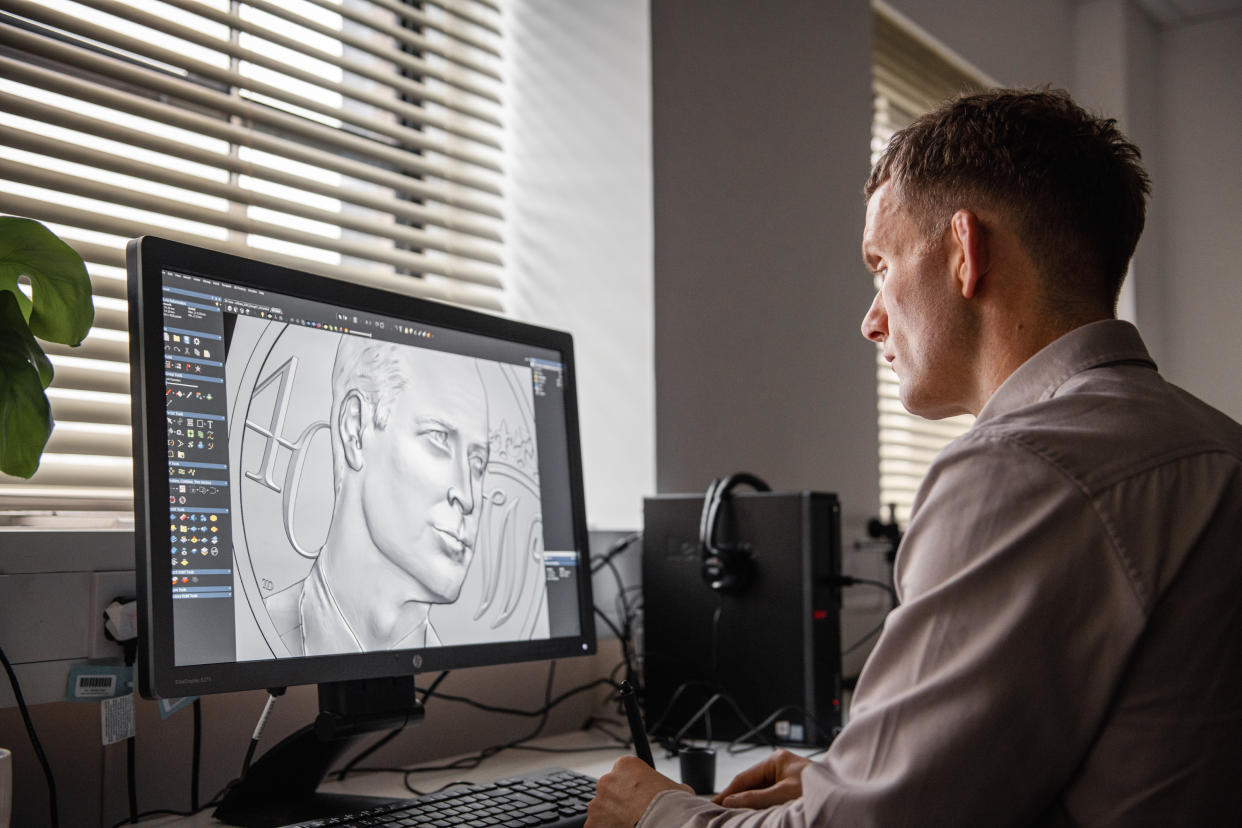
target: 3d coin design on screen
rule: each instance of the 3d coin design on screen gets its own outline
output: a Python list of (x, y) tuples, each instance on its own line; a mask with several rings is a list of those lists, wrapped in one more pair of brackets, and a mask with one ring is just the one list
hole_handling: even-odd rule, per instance
[[(366, 650), (446, 646), (548, 637), (540, 481), (534, 431), (534, 378), (529, 367), (247, 316), (236, 316), (226, 325), (225, 338), (234, 557), (238, 582), (246, 600), (235, 602), (239, 661)], [(354, 608), (348, 600), (361, 586), (372, 587), (372, 606)], [(333, 557), (350, 565), (316, 566), (330, 546)], [(377, 627), (358, 621), (362, 610), (387, 622)], [(420, 623), (403, 626), (402, 618), (416, 604), (430, 611), (408, 613)]]

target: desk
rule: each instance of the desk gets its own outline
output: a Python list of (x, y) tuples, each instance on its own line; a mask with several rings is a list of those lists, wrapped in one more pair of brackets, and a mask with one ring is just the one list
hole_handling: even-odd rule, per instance
[[(596, 747), (602, 750), (574, 750), (568, 754), (514, 749), (504, 751), (486, 760), (477, 768), (466, 771), (438, 771), (418, 774), (410, 778), (412, 784), (421, 791), (432, 791), (451, 782), (486, 782), (513, 776), (547, 767), (562, 767), (598, 778), (610, 770), (615, 761), (626, 752), (612, 744), (604, 735), (593, 732), (570, 732), (533, 741), (530, 746), (558, 750)], [(401, 775), (396, 773), (360, 773), (340, 782), (325, 782), (320, 788), (320, 792), (396, 797), (412, 796), (402, 785)], [(717, 789), (724, 787), (737, 773), (762, 760), (770, 751), (765, 747), (758, 747), (736, 755), (728, 755), (724, 743), (717, 743)], [(143, 825), (183, 826), (222, 826), (210, 816), (209, 810), (192, 817), (172, 817), (158, 820), (144, 821)], [(675, 780), (680, 780), (678, 757), (665, 757), (665, 751), (653, 744), (657, 770)], [(806, 755), (814, 750), (809, 748), (794, 751)]]

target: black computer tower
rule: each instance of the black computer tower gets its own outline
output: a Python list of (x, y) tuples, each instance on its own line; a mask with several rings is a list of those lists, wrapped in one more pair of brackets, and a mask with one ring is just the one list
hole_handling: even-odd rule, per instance
[(840, 572), (840, 508), (836, 495), (822, 492), (745, 492), (731, 495), (724, 516), (728, 543), (740, 548), (753, 562), (748, 583), (733, 592), (717, 592), (704, 580), (699, 532), (704, 495), (663, 495), (645, 499), (642, 560), (644, 709), (647, 725), (660, 740), (674, 736), (718, 693), (706, 716), (684, 732), (683, 737), (731, 740), (744, 735), (751, 725), (763, 727), (747, 740), (773, 740), (783, 744), (826, 746), (841, 724), (840, 589), (834, 579)]

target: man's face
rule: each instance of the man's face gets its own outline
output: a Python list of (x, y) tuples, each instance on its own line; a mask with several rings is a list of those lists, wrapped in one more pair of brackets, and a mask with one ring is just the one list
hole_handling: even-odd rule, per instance
[(370, 428), (365, 442), (361, 501), (369, 533), (381, 552), (412, 577), (412, 599), (436, 604), (456, 601), (473, 556), (481, 508), (481, 482), (488, 458), (488, 419), (485, 392), (474, 361), (435, 354), (418, 354), (403, 360), (408, 383), (394, 401), (385, 429)]
[(862, 251), (866, 267), (879, 278), (880, 286), (862, 325), (863, 336), (883, 345), (883, 354), (899, 378), (901, 401), (908, 411), (934, 420), (967, 411), (971, 382), (969, 374), (970, 358), (977, 322), (961, 292), (949, 255), (948, 231), (943, 238), (927, 239), (904, 209), (889, 181), (875, 191), (868, 204)]

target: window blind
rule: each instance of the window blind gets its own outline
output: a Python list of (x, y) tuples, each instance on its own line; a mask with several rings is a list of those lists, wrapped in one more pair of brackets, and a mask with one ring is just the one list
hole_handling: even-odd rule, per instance
[[(874, 13), (873, 62), (874, 113), (872, 130), (871, 159), (873, 166), (895, 132), (955, 94), (984, 88), (979, 78), (959, 67), (921, 39), (894, 14), (880, 6)], [(888, 507), (894, 504), (897, 521), (904, 526), (908, 520), (914, 496), (932, 461), (944, 446), (971, 427), (974, 418), (966, 415), (932, 421), (908, 413), (900, 403), (897, 377), (883, 358), (881, 345), (876, 350), (878, 401), (880, 496), (881, 515), (888, 515)]]
[(0, 15), (0, 212), (43, 221), (86, 259), (96, 305), (94, 328), (78, 349), (43, 342), (56, 371), (48, 393), (56, 425), (38, 472), (29, 481), (0, 476), (0, 510), (132, 510), (127, 316), (124, 257), (126, 240), (149, 233), (384, 289), (493, 310), (502, 310), (502, 20), (498, 7), (487, 0), (90, 0), (5, 0)]

